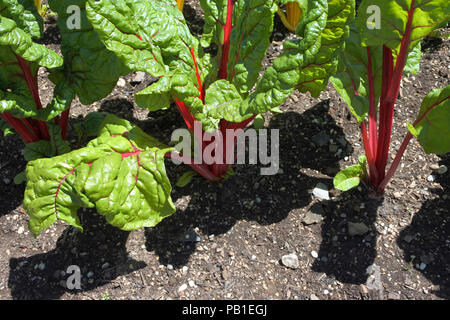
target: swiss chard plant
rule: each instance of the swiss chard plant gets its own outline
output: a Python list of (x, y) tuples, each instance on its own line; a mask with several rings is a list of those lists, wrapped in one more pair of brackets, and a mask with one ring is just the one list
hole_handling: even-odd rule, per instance
[[(2, 121), (1, 126), (17, 133), (26, 144), (24, 156), (29, 161), (43, 157), (49, 157), (67, 152), (71, 149), (65, 141), (67, 135), (68, 119), (72, 100), (77, 96), (83, 104), (89, 104), (108, 95), (116, 84), (119, 76), (128, 72), (127, 68), (109, 51), (103, 45), (87, 20), (84, 11), (85, 1), (48, 1), (54, 11), (59, 13), (58, 23), (62, 38), (61, 51), (63, 56), (37, 42), (42, 37), (43, 21), (38, 11), (40, 2), (28, 0), (0, 0), (0, 114)], [(44, 107), (40, 94), (38, 72), (42, 67), (50, 72), (50, 79), (55, 85), (51, 101)], [(72, 5), (81, 10), (72, 18), (79, 19), (79, 26), (68, 21), (68, 5)]]
[[(296, 39), (283, 42), (284, 50), (263, 73), (262, 68), (273, 28), (274, 15), (278, 10), (277, 1), (255, 0), (200, 0), (205, 16), (204, 32), (200, 40), (192, 35), (184, 18), (173, 0), (146, 1), (134, 0), (88, 0), (87, 5), (88, 17), (106, 47), (117, 55), (121, 61), (134, 71), (143, 71), (159, 79), (134, 97), (137, 104), (152, 111), (169, 108), (173, 103), (177, 106), (188, 128), (194, 132), (195, 120), (202, 123), (202, 132), (221, 131), (224, 137), (227, 129), (243, 129), (259, 114), (275, 109), (287, 99), (295, 89), (317, 96), (327, 86), (329, 77), (336, 71), (338, 53), (347, 37), (350, 23), (354, 17), (354, 0), (329, 0), (301, 1), (303, 10), (301, 19), (296, 27)], [(207, 180), (218, 181), (228, 174), (232, 165), (229, 160), (233, 158), (234, 149), (222, 143), (223, 160), (208, 164), (188, 163)], [(209, 142), (199, 141), (202, 152), (214, 142), (214, 138)], [(206, 53), (213, 52), (216, 47), (217, 54)]]
[[(61, 219), (76, 227), (82, 228), (76, 210), (81, 207), (95, 207), (111, 224), (126, 230), (139, 228), (144, 225), (153, 225), (175, 210), (170, 199), (171, 186), (165, 173), (163, 157), (170, 149), (125, 121), (99, 113), (90, 113), (83, 123), (74, 126), (81, 141), (90, 136), (98, 136), (85, 147), (71, 151), (66, 139), (70, 106), (76, 95), (82, 104), (89, 104), (108, 95), (116, 85), (118, 78), (131, 71), (110, 51), (105, 48), (86, 16), (84, 0), (49, 0), (51, 10), (57, 13), (61, 40), (60, 54), (38, 43), (42, 35), (43, 21), (32, 0), (0, 0), (0, 114), (3, 120), (0, 125), (8, 134), (15, 132), (22, 138), (25, 144), (24, 156), (28, 163), (26, 171), (27, 184), (24, 197), (24, 208), (30, 217), (29, 228), (36, 235), (55, 221)], [(53, 97), (45, 107), (40, 97), (38, 71), (44, 67), (50, 73), (49, 78), (54, 84)]]
[(341, 54), (339, 72), (331, 80), (336, 89), (359, 122), (366, 156), (360, 156), (358, 164), (350, 166), (337, 174), (334, 180), (335, 187), (342, 190), (348, 190), (358, 185), (363, 180), (374, 193), (382, 194), (387, 184), (393, 176), (411, 139), (416, 136), (426, 153), (443, 154), (450, 151), (450, 86), (440, 89), (434, 89), (424, 98), (415, 122), (406, 124), (409, 131), (405, 136), (392, 162), (387, 170), (394, 114), (394, 109), (399, 92), (402, 76), (406, 73), (416, 73), (419, 69), (421, 54), (420, 41), (440, 26), (447, 24), (450, 18), (450, 8), (446, 0), (364, 0), (360, 5), (355, 23), (352, 27), (350, 36), (346, 42), (346, 48)]

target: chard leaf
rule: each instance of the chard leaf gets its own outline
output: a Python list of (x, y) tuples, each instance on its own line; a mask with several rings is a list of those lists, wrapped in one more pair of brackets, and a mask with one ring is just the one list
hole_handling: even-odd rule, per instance
[(334, 178), (333, 182), (336, 189), (343, 191), (347, 191), (359, 185), (364, 174), (362, 166), (360, 164), (356, 164), (348, 167), (338, 173)]
[[(209, 117), (218, 121), (222, 119), (231, 122), (240, 122), (245, 120), (247, 118), (242, 116), (241, 108), (243, 103), (242, 99), (238, 91), (233, 84), (230, 83), (226, 80), (218, 80), (211, 85), (206, 91), (204, 107), (197, 114), (195, 108), (193, 114), (199, 121), (203, 117)], [(215, 128), (204, 128), (206, 130)]]
[(124, 0), (115, 1), (109, 0), (88, 0), (86, 8), (89, 18), (100, 38), (107, 48), (112, 51), (133, 71), (143, 71), (160, 78), (158, 82), (137, 95), (139, 105), (154, 110), (168, 107), (168, 92), (173, 100), (179, 99), (189, 107), (204, 93), (202, 85), (214, 66), (210, 64), (209, 56), (204, 54), (199, 46), (199, 41), (192, 36), (182, 14), (177, 8), (173, 0), (150, 1)]
[(410, 129), (417, 138), (419, 142), (427, 153), (444, 154), (450, 151), (450, 125), (450, 85), (444, 88), (432, 90), (423, 100), (418, 116), (414, 124), (413, 130)]
[[(139, 92), (135, 95), (135, 100), (138, 106), (154, 111), (162, 109), (166, 109), (170, 107), (170, 97), (171, 83), (169, 77), (162, 77), (162, 78), (148, 87), (143, 90)], [(194, 93), (198, 92), (196, 89)]]
[[(201, 42), (203, 46), (208, 47), (212, 42), (219, 46), (219, 53), (217, 56), (217, 63), (220, 67), (222, 60), (226, 62), (226, 70), (222, 76), (234, 84), (244, 100), (247, 97), (250, 91), (256, 83), (267, 49), (270, 44), (270, 38), (273, 28), (273, 20), (277, 7), (273, 1), (259, 0), (246, 0), (234, 1), (231, 12), (228, 0), (215, 1), (209, 0), (201, 0), (200, 2), (205, 12), (205, 18), (204, 33)], [(229, 12), (232, 13), (232, 22), (229, 47), (226, 49), (225, 38), (225, 26), (227, 22), (227, 16)]]
[(301, 68), (305, 63), (309, 59), (320, 50), (321, 40), (321, 34), (327, 23), (327, 15), (328, 5), (326, 0), (308, 0), (308, 10), (305, 11), (302, 19), (297, 26), (297, 33), (304, 37), (301, 39), (291, 40), (284, 42), (284, 50), (282, 54), (274, 60), (273, 65), (268, 68), (262, 77), (258, 82), (255, 92), (251, 93), (249, 97), (248, 107), (246, 112), (251, 113), (263, 113), (272, 108), (278, 106), (284, 102), (286, 98), (290, 96), (297, 85), (301, 82), (300, 78)]
[(350, 31), (350, 35), (345, 44), (345, 49), (339, 56), (338, 72), (329, 79), (336, 90), (347, 104), (349, 109), (359, 122), (363, 121), (368, 113), (369, 107), (368, 95), (369, 89), (369, 76), (368, 60), (370, 55), (372, 66), (372, 74), (374, 78), (375, 102), (377, 104), (381, 95), (382, 73), (382, 47), (378, 46), (368, 48), (362, 47), (361, 39), (359, 31), (355, 25), (351, 25)]
[(338, 55), (342, 50), (345, 41), (349, 35), (349, 27), (355, 16), (354, 0), (328, 0), (328, 10), (327, 23), (325, 28), (321, 34), (321, 46), (316, 54), (307, 56), (300, 74), (300, 82), (296, 87), (301, 92), (310, 92), (313, 97), (318, 97), (323, 90), (327, 88), (329, 76), (336, 74), (338, 63)]
[(0, 11), (1, 15), (7, 18), (14, 20), (17, 24), (17, 26), (29, 34), (35, 39), (40, 38), (43, 27), (43, 21), (41, 17), (38, 13), (35, 8), (32, 0), (0, 0)]
[(419, 71), (420, 67), (420, 61), (422, 56), (421, 47), (421, 43), (417, 42), (413, 49), (409, 52), (406, 63), (404, 68), (403, 73), (407, 75), (411, 73), (416, 75)]
[[(410, 34), (410, 39), (406, 39), (409, 50), (413, 49), (417, 43), (435, 29), (450, 19), (450, 7), (447, 0), (363, 0), (358, 9), (358, 14), (356, 24), (361, 29), (362, 39), (362, 43), (366, 46), (378, 46), (385, 45), (398, 54), (402, 40), (404, 36)], [(380, 9), (380, 23), (378, 27), (375, 20), (371, 19), (374, 13), (370, 10), (369, 6), (378, 6)], [(410, 17), (410, 24), (408, 21)]]
[[(49, 4), (52, 10), (58, 14), (58, 26), (62, 37), (61, 50), (64, 56), (64, 68), (52, 74), (50, 78), (57, 86), (54, 93), (55, 98), (50, 107), (54, 111), (48, 118), (48, 120), (57, 115), (69, 107), (75, 95), (77, 95), (81, 103), (87, 105), (106, 97), (115, 87), (120, 76), (128, 74), (129, 71), (124, 64), (119, 61), (115, 54), (106, 49), (86, 16), (86, 0), (50, 0)], [(69, 23), (73, 17), (72, 16), (78, 14), (67, 9), (71, 6), (75, 6), (80, 9), (79, 16), (80, 20), (80, 24), (79, 28), (73, 26)]]
[[(184, 21), (182, 14), (173, 6), (175, 3), (171, 1), (172, 6), (167, 5), (169, 1), (148, 1), (126, 0), (113, 1), (111, 0), (88, 0), (86, 4), (87, 16), (102, 41), (108, 49), (112, 51), (133, 71), (141, 71), (150, 73), (153, 77), (159, 77), (166, 74), (166, 69), (165, 64), (161, 55), (161, 49), (155, 42), (157, 40), (170, 42), (173, 33), (177, 33), (176, 24), (172, 16), (180, 18)], [(178, 43), (174, 50), (181, 45)], [(165, 30), (161, 30), (164, 26)]]
[(170, 197), (171, 187), (165, 172), (164, 155), (171, 150), (128, 122), (109, 114), (105, 119), (99, 137), (93, 140), (85, 147), (57, 157), (40, 159), (27, 163), (27, 186), (25, 191), (24, 208), (30, 216), (29, 227), (32, 232), (36, 236), (58, 219), (82, 230), (77, 210), (83, 207), (96, 207), (99, 213), (103, 215), (110, 224), (124, 230), (135, 230), (142, 227), (154, 226), (166, 217), (174, 212), (175, 208)]
[[(37, 113), (37, 109), (26, 80), (26, 76), (35, 80), (39, 67), (55, 68), (61, 66), (63, 61), (58, 54), (42, 45), (34, 43), (30, 34), (19, 28), (15, 21), (0, 15), (0, 113), (8, 111), (14, 116), (20, 118), (35, 116)], [(37, 82), (33, 84), (37, 89)]]

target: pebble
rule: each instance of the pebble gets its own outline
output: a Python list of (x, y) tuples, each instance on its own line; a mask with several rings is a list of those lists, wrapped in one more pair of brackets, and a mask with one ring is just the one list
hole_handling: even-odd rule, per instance
[(427, 265), (426, 264), (422, 262), (419, 266), (419, 269), (423, 271), (425, 269)]
[(320, 147), (325, 145), (329, 143), (330, 139), (330, 138), (325, 132), (321, 132), (311, 137), (311, 139), (315, 144), (316, 145)]
[(168, 270), (173, 270), (174, 269), (173, 266), (174, 265), (168, 264), (167, 267)]
[(309, 225), (321, 222), (323, 220), (323, 216), (319, 214), (318, 214), (308, 211), (306, 214), (304, 220), (303, 218), (303, 223), (307, 225)]
[(178, 289), (178, 291), (179, 293), (185, 291), (187, 288), (187, 284), (182, 284)]
[(121, 87), (125, 87), (126, 83), (125, 79), (121, 78), (120, 77), (117, 83), (117, 86)]
[(186, 275), (188, 271), (188, 267), (187, 266), (183, 266), (182, 269), (182, 274), (185, 275)]
[(284, 255), (281, 259), (281, 261), (284, 266), (294, 269), (299, 267), (299, 261), (297, 255), (294, 253), (290, 253), (292, 254)]
[(45, 269), (46, 265), (44, 263), (40, 263), (38, 267), (41, 271)]
[(130, 83), (135, 84), (142, 83), (140, 82), (144, 81), (145, 77), (145, 73), (140, 71), (138, 72), (136, 72), (136, 73), (132, 79), (131, 79)]
[(319, 300), (319, 299), (315, 294), (311, 294), (310, 296), (310, 300)]
[(189, 280), (188, 284), (189, 284), (190, 287), (195, 287), (195, 282), (193, 280)]
[(12, 181), (8, 178), (4, 178), (3, 181), (5, 185), (9, 185), (11, 182)]
[(313, 250), (312, 252), (311, 250), (311, 253), (312, 257), (317, 258), (318, 258), (318, 253), (317, 252)]
[(18, 232), (17, 230), (18, 234), (22, 234), (24, 231), (24, 227), (20, 226), (22, 227), (19, 227)]
[(369, 231), (369, 227), (367, 226), (363, 223), (356, 223), (348, 222), (348, 232), (350, 236), (361, 235), (365, 234), (366, 233)]
[(447, 166), (443, 165), (442, 165), (438, 168), (437, 173), (441, 175), (446, 173), (448, 170)]
[(87, 273), (87, 277), (90, 278), (92, 278), (94, 274), (94, 272), (90, 271)]
[(107, 269), (110, 265), (107, 261), (106, 263), (105, 263), (100, 267), (104, 270)]
[(327, 186), (322, 183), (318, 183), (314, 189), (313, 188), (312, 194), (317, 198), (325, 200), (330, 200), (329, 193)]
[(427, 178), (427, 181), (431, 182), (435, 181), (435, 177), (433, 175), (429, 175)]

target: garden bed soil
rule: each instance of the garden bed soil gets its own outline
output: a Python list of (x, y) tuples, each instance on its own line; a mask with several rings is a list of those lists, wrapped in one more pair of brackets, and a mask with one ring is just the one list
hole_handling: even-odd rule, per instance
[[(450, 299), (450, 240), (449, 236), (450, 172), (440, 175), (431, 170), (432, 165), (450, 165), (450, 156), (427, 155), (416, 141), (412, 141), (394, 178), (387, 188), (384, 198), (369, 198), (364, 185), (345, 194), (333, 189), (332, 179), (335, 173), (356, 161), (363, 152), (359, 127), (331, 85), (318, 99), (297, 92), (280, 107), (282, 114), (264, 115), (267, 128), (280, 129), (280, 173), (272, 176), (260, 176), (260, 165), (239, 165), (234, 168), (236, 174), (219, 185), (209, 183), (198, 176), (184, 188), (174, 187), (172, 196), (177, 208), (175, 213), (155, 227), (126, 232), (110, 226), (94, 210), (79, 210), (85, 231), (81, 233), (61, 222), (56, 223), (35, 239), (27, 228), (27, 216), (22, 207), (25, 184), (15, 185), (12, 180), (26, 165), (22, 155), (24, 146), (17, 136), (0, 137), (0, 299), (387, 299)], [(423, 98), (431, 89), (449, 85), (450, 39), (434, 38), (424, 42), (421, 71), (404, 79), (395, 113), (392, 150), (397, 149), (407, 131), (405, 123), (413, 121)], [(174, 129), (185, 126), (176, 108), (153, 113), (137, 108), (132, 96), (153, 80), (148, 76), (139, 85), (132, 81), (135, 74), (130, 74), (106, 99), (85, 107), (75, 100), (70, 115), (71, 127), (90, 111), (106, 111), (127, 119), (140, 126), (147, 132), (166, 142)], [(289, 35), (277, 17), (274, 35), (264, 66), (280, 53), (282, 42)], [(194, 33), (201, 33), (202, 15), (197, 2), (187, 0), (184, 11)], [(69, 265), (78, 265), (82, 271), (81, 290), (66, 289), (66, 272)], [(58, 50), (60, 39), (54, 18), (46, 22), (45, 44)], [(172, 186), (189, 167), (176, 166), (167, 159), (166, 164)], [(331, 200), (319, 200), (311, 192), (319, 182), (330, 188)], [(288, 268), (281, 263), (281, 257), (295, 252), (299, 261), (297, 268)], [(45, 73), (41, 75), (43, 101), (49, 102), (52, 85), (44, 81)], [(363, 223), (364, 235), (349, 235), (349, 223)], [(327, 142), (318, 147), (311, 138), (321, 133)], [(323, 216), (316, 224), (306, 224), (312, 213)], [(73, 144), (76, 137), (72, 135), (69, 139)]]

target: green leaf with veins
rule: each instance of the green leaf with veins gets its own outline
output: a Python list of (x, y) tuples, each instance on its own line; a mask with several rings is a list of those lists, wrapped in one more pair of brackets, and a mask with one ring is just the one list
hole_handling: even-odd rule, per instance
[(145, 134), (141, 129), (122, 119), (109, 115), (105, 119), (98, 138), (91, 141), (86, 147), (52, 158), (44, 158), (29, 162), (27, 166), (27, 186), (25, 191), (24, 208), (30, 216), (29, 228), (36, 236), (58, 219), (82, 230), (77, 213), (79, 208), (97, 208), (98, 212), (103, 215), (110, 224), (124, 230), (135, 230), (139, 228), (153, 226), (174, 212), (175, 208), (170, 197), (171, 186), (165, 172), (164, 155), (173, 149), (161, 144), (155, 139)]
[(34, 5), (33, 0), (0, 0), (0, 14), (4, 17), (14, 20), (17, 24), (17, 26), (26, 32), (30, 35), (35, 39), (40, 39), (43, 28), (43, 21), (41, 17), (38, 13)]
[[(363, 46), (378, 46), (385, 45), (393, 50), (397, 56), (400, 49), (401, 42), (405, 35), (409, 33), (410, 37), (408, 45), (409, 50), (413, 49), (417, 43), (435, 29), (450, 19), (450, 7), (447, 0), (363, 0), (358, 9), (356, 24), (361, 31)], [(380, 29), (374, 28), (370, 30), (367, 26), (367, 22), (373, 13), (368, 10), (369, 6), (378, 6), (380, 9)]]
[(17, 23), (13, 20), (0, 16), (0, 113), (9, 112), (14, 116), (19, 118), (23, 118), (35, 116), (37, 112), (36, 106), (25, 78), (25, 72), (29, 72), (28, 76), (33, 78), (37, 74), (39, 67), (54, 68), (61, 66), (63, 61), (57, 53), (40, 44), (34, 43), (30, 34), (18, 27)]
[(450, 85), (444, 88), (431, 90), (429, 94), (424, 99), (421, 105), (419, 113), (413, 127), (415, 129), (409, 128), (413, 135), (417, 137), (419, 142), (427, 153), (444, 154), (450, 151), (450, 139), (447, 139), (450, 135)]
[(313, 97), (318, 97), (322, 91), (326, 89), (330, 77), (336, 73), (338, 65), (338, 54), (343, 51), (344, 43), (349, 35), (350, 25), (354, 19), (355, 13), (355, 5), (354, 0), (328, 0), (328, 13), (326, 26), (321, 34), (321, 48), (313, 55), (307, 55), (305, 61), (301, 69), (299, 84), (295, 87), (301, 92), (310, 92)]
[[(106, 49), (90, 22), (86, 16), (86, 0), (49, 0), (50, 9), (58, 14), (58, 27), (60, 31), (62, 40), (61, 47), (65, 63), (63, 68), (49, 77), (57, 86), (54, 93), (55, 99), (52, 103), (55, 110), (61, 112), (68, 108), (75, 95), (77, 95), (81, 103), (87, 105), (106, 97), (115, 87), (120, 76), (127, 75), (130, 71), (124, 64), (119, 61), (115, 54)], [(68, 21), (74, 13), (67, 10), (70, 6), (77, 6), (80, 10), (80, 28), (69, 28)], [(50, 118), (56, 116), (53, 113)]]

